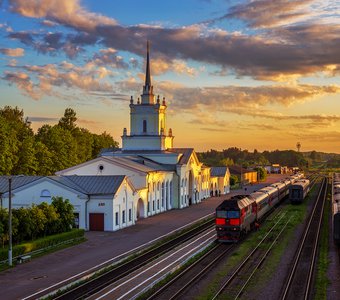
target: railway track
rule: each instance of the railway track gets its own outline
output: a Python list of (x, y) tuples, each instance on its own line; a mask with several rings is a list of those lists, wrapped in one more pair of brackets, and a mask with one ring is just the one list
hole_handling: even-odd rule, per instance
[(210, 219), (199, 226), (188, 231), (152, 249), (142, 253), (134, 258), (107, 271), (87, 281), (72, 288), (60, 295), (53, 296), (53, 299), (61, 299), (66, 300), (83, 299), (101, 290), (130, 273), (149, 263), (156, 258), (169, 251), (181, 244), (198, 235), (214, 225), (214, 219)]
[(266, 258), (278, 239), (284, 231), (286, 227), (289, 223), (291, 218), (287, 220), (285, 219), (286, 213), (279, 212), (277, 216), (278, 219), (268, 232), (265, 235), (261, 240), (247, 256), (235, 269), (227, 278), (224, 283), (223, 282), (218, 291), (213, 295), (212, 300), (219, 298), (217, 297), (228, 295), (228, 299), (236, 299), (240, 297), (244, 291), (249, 282), (253, 277)]
[(236, 244), (227, 244), (215, 243), (213, 248), (208, 251), (201, 257), (188, 267), (174, 277), (168, 282), (156, 291), (153, 294), (146, 298), (147, 300), (160, 299), (180, 299), (183, 294), (191, 285), (195, 283), (221, 260), (227, 256), (234, 248)]
[(327, 179), (324, 178), (309, 220), (305, 229), (290, 272), (288, 276), (282, 293), (281, 300), (290, 299), (309, 299), (310, 297), (313, 279), (313, 275), (314, 271), (317, 254), (318, 244), (325, 201), (327, 193)]

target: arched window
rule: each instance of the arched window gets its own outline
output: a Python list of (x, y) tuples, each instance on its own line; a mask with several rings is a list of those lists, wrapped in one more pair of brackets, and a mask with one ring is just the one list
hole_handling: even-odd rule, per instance
[(51, 199), (51, 194), (49, 190), (45, 189), (41, 191), (40, 196), (40, 201), (47, 202), (49, 202)]
[(145, 120), (143, 120), (143, 133), (146, 133), (147, 131), (147, 121)]
[(41, 191), (41, 193), (40, 197), (51, 198), (51, 195), (49, 190), (45, 189)]

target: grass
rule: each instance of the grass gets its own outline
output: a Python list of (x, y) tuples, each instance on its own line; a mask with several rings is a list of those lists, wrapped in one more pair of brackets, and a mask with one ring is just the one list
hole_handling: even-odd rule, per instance
[(315, 292), (315, 299), (327, 299), (327, 288), (330, 283), (330, 281), (327, 276), (327, 272), (329, 264), (328, 252), (329, 250), (329, 219), (331, 208), (331, 199), (330, 188), (328, 192), (324, 210), (323, 221), (320, 235), (319, 248), (318, 262), (317, 266), (316, 277), (314, 288)]
[[(87, 239), (84, 237), (80, 238), (77, 238), (67, 243), (62, 243), (44, 250), (35, 253), (31, 255), (32, 259), (39, 257), (44, 256), (48, 254), (53, 253), (57, 251), (71, 247), (82, 243), (86, 241)], [(15, 263), (13, 260), (13, 266), (11, 267), (7, 264), (1, 264), (0, 267), (0, 272), (10, 269), (15, 267)]]

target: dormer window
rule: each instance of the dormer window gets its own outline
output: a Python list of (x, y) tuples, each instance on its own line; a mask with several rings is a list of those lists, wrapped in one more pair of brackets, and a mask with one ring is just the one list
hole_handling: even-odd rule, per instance
[(145, 120), (143, 120), (143, 133), (146, 133), (147, 131), (147, 121)]

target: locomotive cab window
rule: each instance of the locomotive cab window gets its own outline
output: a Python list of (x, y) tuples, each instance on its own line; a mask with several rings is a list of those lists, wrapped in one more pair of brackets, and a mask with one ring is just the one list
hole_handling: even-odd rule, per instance
[(216, 211), (216, 217), (219, 218), (227, 218), (227, 211)]
[(240, 216), (240, 215), (239, 211), (228, 211), (228, 218), (239, 218)]

